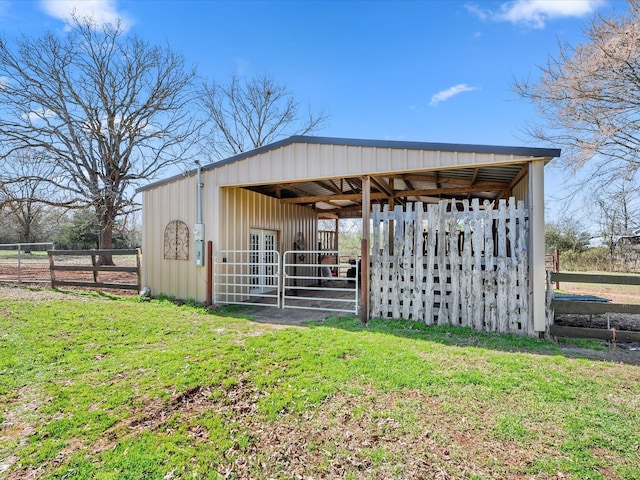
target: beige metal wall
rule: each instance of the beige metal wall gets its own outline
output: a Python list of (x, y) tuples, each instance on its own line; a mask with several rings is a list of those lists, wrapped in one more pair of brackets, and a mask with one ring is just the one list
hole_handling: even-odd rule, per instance
[[(190, 177), (143, 192), (143, 224), (142, 245), (143, 267), (143, 285), (150, 287), (153, 295), (164, 294), (185, 299), (204, 299), (205, 289), (204, 282), (206, 268), (196, 267), (194, 261), (194, 243), (193, 231), (197, 218), (196, 177)], [(164, 260), (164, 229), (171, 220), (181, 220), (189, 227), (189, 260)], [(207, 203), (212, 192), (206, 190), (202, 193), (205, 198), (203, 212), (211, 211)], [(204, 222), (206, 226), (205, 235), (210, 239), (212, 225), (206, 216)]]
[(317, 221), (316, 212), (312, 209), (290, 204), (281, 204), (277, 199), (244, 189), (236, 188), (221, 188), (220, 193), (219, 212), (220, 216), (219, 231), (217, 235), (216, 249), (226, 249), (245, 250), (249, 248), (249, 233), (251, 229), (274, 230), (278, 232), (278, 249), (282, 255), (286, 250), (292, 250), (294, 241), (298, 232), (302, 232), (306, 242), (306, 248), (314, 251), (317, 247)]
[(524, 201), (527, 208), (530, 207), (529, 188), (529, 178), (527, 174), (512, 188), (512, 195), (516, 200), (520, 201)]
[[(204, 301), (206, 293), (206, 267), (195, 267), (193, 254), (194, 246), (193, 229), (197, 219), (197, 203), (196, 176), (180, 180), (143, 192), (143, 285), (150, 287), (153, 295), (164, 294), (180, 298)], [(249, 232), (252, 228), (278, 231), (278, 249), (281, 254), (292, 249), (297, 233), (302, 232), (306, 242), (306, 249), (317, 249), (317, 218), (314, 210), (296, 205), (283, 205), (276, 199), (240, 188), (218, 188), (215, 170), (202, 173), (203, 191), (203, 221), (205, 225), (205, 239), (213, 242), (214, 250), (228, 249), (243, 250), (249, 248)], [(182, 220), (189, 228), (189, 260), (164, 260), (164, 229), (171, 220)]]
[(361, 175), (371, 175), (383, 173), (432, 170), (443, 168), (519, 163), (532, 158), (516, 155), (399, 149), (304, 143), (306, 144), (294, 144), (271, 150), (226, 165), (219, 169), (219, 185), (245, 185), (274, 182), (278, 183), (311, 178), (317, 179)]

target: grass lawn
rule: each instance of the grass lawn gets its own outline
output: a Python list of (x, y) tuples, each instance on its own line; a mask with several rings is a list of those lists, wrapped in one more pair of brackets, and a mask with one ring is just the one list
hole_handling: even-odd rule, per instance
[(297, 327), (274, 326), (213, 314), (194, 306), (88, 294), (48, 292), (41, 300), (0, 300), (0, 479), (37, 478), (83, 479), (318, 478), (505, 478), (605, 478), (640, 479), (640, 366), (566, 358), (555, 344), (527, 338), (479, 334), (467, 329), (428, 327), (410, 322), (372, 322), (365, 328), (355, 319), (338, 319)]

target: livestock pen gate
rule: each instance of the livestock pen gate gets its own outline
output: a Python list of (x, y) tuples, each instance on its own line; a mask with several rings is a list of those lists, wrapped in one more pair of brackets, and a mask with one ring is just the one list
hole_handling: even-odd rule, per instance
[(443, 200), (436, 204), (428, 204), (426, 212), (422, 203), (407, 204), (405, 210), (400, 206), (389, 212), (387, 204), (382, 212), (379, 205), (374, 205), (372, 214), (373, 238), (371, 262), (370, 311), (372, 317), (413, 319), (428, 324), (468, 326), (477, 330), (526, 334), (534, 329), (529, 317), (528, 246), (528, 212), (523, 203), (510, 198), (508, 203), (501, 199), (496, 208), (486, 200), (481, 207), (478, 199), (461, 200), (462, 210), (458, 210), (459, 200)]
[(24, 243), (0, 244), (0, 282), (13, 283), (47, 283), (50, 281), (49, 262), (47, 254), (47, 250), (52, 249), (54, 244), (49, 242), (42, 242), (40, 243)]

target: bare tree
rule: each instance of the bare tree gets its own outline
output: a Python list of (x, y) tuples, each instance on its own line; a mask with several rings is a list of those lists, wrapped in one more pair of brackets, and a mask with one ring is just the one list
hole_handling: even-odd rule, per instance
[(300, 113), (301, 109), (293, 94), (285, 85), (278, 83), (268, 75), (264, 74), (247, 80), (241, 80), (234, 74), (227, 84), (213, 82), (203, 85), (202, 106), (213, 127), (210, 136), (210, 146), (215, 155), (220, 158), (238, 154), (265, 145), (283, 137), (306, 134), (316, 130), (327, 120), (327, 116), (322, 112), (315, 114), (309, 110), (305, 113)]
[[(166, 47), (153, 46), (124, 31), (120, 24), (99, 27), (90, 20), (73, 18), (64, 37), (51, 33), (38, 38), (20, 37), (13, 46), (3, 39), (0, 44), (0, 160), (10, 161), (13, 153), (25, 150), (38, 152), (52, 168), (53, 173), (41, 180), (66, 193), (68, 207), (94, 210), (100, 228), (99, 248), (111, 248), (115, 218), (138, 208), (133, 199), (135, 185), (160, 176), (170, 166), (186, 161), (199, 127), (189, 108), (193, 95), (194, 70), (186, 69), (183, 57)], [(111, 259), (105, 256), (102, 263), (111, 263)]]
[[(53, 169), (36, 151), (22, 150), (11, 157), (0, 171), (0, 183), (2, 187), (2, 198), (0, 202), (3, 206), (5, 211), (5, 220), (12, 223), (12, 229), (20, 236), (19, 241), (27, 243), (33, 242), (36, 235), (36, 229), (46, 211), (46, 205), (64, 206), (67, 202), (53, 189), (45, 179), (53, 175)], [(41, 199), (47, 199), (46, 203)]]
[(588, 162), (591, 166), (588, 180), (604, 186), (620, 179), (634, 180), (640, 166), (638, 155), (640, 148), (640, 0), (630, 0), (628, 11), (616, 18), (594, 17), (586, 33), (588, 41), (575, 47), (565, 43), (560, 44), (557, 58), (551, 58), (545, 67), (541, 67), (541, 77), (537, 82), (517, 81), (513, 87), (519, 95), (535, 104), (544, 121), (544, 125), (532, 126), (528, 130), (532, 137), (562, 146), (565, 165), (575, 172)]

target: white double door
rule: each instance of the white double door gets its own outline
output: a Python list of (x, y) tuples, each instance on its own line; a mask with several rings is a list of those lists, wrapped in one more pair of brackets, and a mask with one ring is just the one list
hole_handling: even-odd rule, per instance
[(278, 280), (277, 276), (279, 259), (277, 253), (277, 231), (258, 229), (250, 229), (250, 276), (251, 293), (255, 294), (271, 292), (277, 288)]

